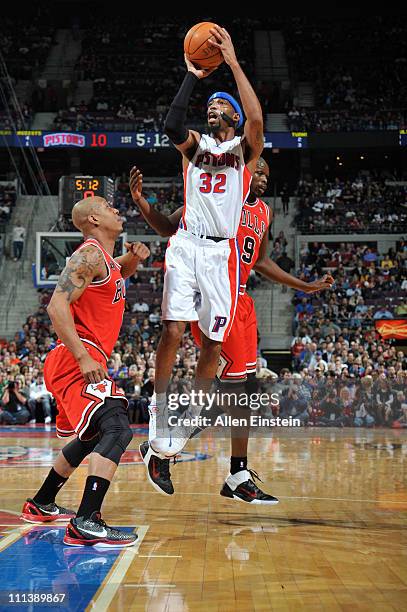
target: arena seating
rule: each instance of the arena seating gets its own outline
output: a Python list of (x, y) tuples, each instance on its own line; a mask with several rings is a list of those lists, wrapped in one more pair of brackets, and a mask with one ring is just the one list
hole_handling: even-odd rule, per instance
[[(75, 67), (79, 78), (93, 81), (94, 95), (89, 104), (73, 108), (57, 119), (57, 125), (63, 125), (65, 130), (78, 125), (85, 126), (78, 128), (129, 130), (133, 131), (160, 130), (166, 113), (185, 73), (182, 46), (185, 28), (180, 28), (178, 19), (166, 16), (149, 21), (143, 19), (143, 29), (136, 25), (133, 32), (124, 39), (122, 35), (122, 19), (115, 20), (109, 16), (87, 31), (82, 44), (83, 51)], [(239, 57), (248, 74), (253, 74), (254, 51), (252, 30), (247, 27), (247, 19), (236, 18), (223, 20), (225, 27), (229, 28), (232, 37), (239, 41)], [(197, 86), (193, 94), (189, 109), (189, 117), (195, 124), (204, 122), (207, 88)], [(224, 90), (234, 93), (236, 87), (232, 76), (227, 67), (222, 66), (210, 76), (212, 90)], [(258, 21), (253, 20), (253, 25), (259, 25)], [(159, 21), (160, 29), (156, 28)]]
[[(287, 393), (282, 408), (283, 412), (298, 413), (303, 421), (327, 426), (366, 425), (407, 426), (407, 406), (405, 393), (407, 386), (406, 368), (407, 362), (403, 352), (397, 349), (393, 341), (381, 337), (375, 327), (375, 321), (380, 319), (407, 318), (407, 247), (404, 241), (398, 244), (397, 251), (391, 250), (385, 255), (379, 255), (371, 246), (346, 243), (329, 246), (321, 242), (302, 245), (300, 274), (303, 279), (309, 281), (329, 271), (335, 277), (335, 286), (324, 294), (310, 296), (297, 291), (293, 299), (294, 311), (292, 348), (293, 366), (298, 372), (295, 393)], [(304, 404), (304, 397), (313, 398), (309, 405)]]
[[(406, 29), (396, 16), (336, 19), (315, 17), (271, 17), (262, 19), (222, 18), (222, 23), (238, 43), (240, 61), (257, 89), (265, 112), (287, 112), (288, 126), (293, 131), (325, 132), (369, 130), (396, 130), (406, 127)], [(141, 25), (128, 26), (130, 30), (124, 38), (122, 17), (115, 17), (101, 10), (97, 15), (86, 14), (85, 8), (82, 20), (82, 52), (76, 63), (75, 74), (77, 80), (93, 81), (93, 98), (89, 101), (61, 108), (52, 127), (65, 130), (162, 131), (163, 120), (184, 73), (182, 46), (186, 26), (180, 28), (178, 18), (166, 16), (153, 19), (143, 18)], [(53, 44), (53, 30), (48, 27), (47, 15), (33, 11), (15, 34), (5, 18), (0, 27), (0, 48), (5, 58), (10, 75), (15, 80), (37, 78)], [(292, 93), (280, 91), (281, 83), (275, 78), (264, 79), (254, 71), (255, 59), (254, 40), (256, 29), (283, 31)], [(300, 81), (313, 82), (315, 93), (315, 108), (294, 108), (291, 102)], [(189, 112), (189, 120), (199, 128), (204, 122), (203, 111), (206, 101), (206, 87), (197, 87), (192, 97)], [(222, 66), (209, 78), (213, 89), (226, 90), (236, 94), (234, 81), (227, 67)], [(0, 128), (10, 128), (10, 121), (0, 110)], [(18, 129), (29, 127), (29, 115), (20, 126), (21, 118), (16, 118)], [(20, 100), (29, 107), (40, 108), (34, 100)]]
[[(298, 81), (309, 81), (315, 84), (315, 109), (287, 108), (289, 128), (294, 131), (326, 132), (332, 131), (396, 130), (406, 126), (406, 96), (405, 29), (396, 17), (369, 17), (363, 20), (349, 18), (344, 21), (322, 17), (272, 18), (261, 20), (252, 19), (251, 28), (247, 28), (247, 21), (240, 18), (221, 20), (234, 39), (239, 41), (239, 58), (250, 76), (254, 73), (254, 63), (246, 58), (254, 58), (254, 32), (263, 29), (281, 29), (284, 35), (287, 56), (289, 63), (292, 94)], [(161, 31), (157, 32), (157, 23), (144, 20), (142, 29), (135, 29), (132, 36), (123, 40), (120, 23), (100, 15), (99, 22), (87, 30), (83, 43), (83, 50), (76, 66), (78, 78), (93, 80), (94, 95), (89, 104), (82, 104), (61, 111), (55, 125), (67, 129), (103, 129), (139, 131), (162, 129), (163, 119), (184, 72), (181, 43), (185, 32), (180, 29), (175, 19), (167, 16), (161, 18)], [(280, 112), (278, 100), (289, 97), (271, 93), (281, 85), (276, 81), (263, 81), (252, 79), (260, 95), (265, 112)], [(229, 71), (222, 67), (210, 77), (214, 89), (234, 91), (235, 87)], [(191, 101), (188, 118), (196, 124), (201, 122), (205, 100), (197, 87)], [(271, 98), (278, 105), (275, 109), (270, 104)]]
[[(293, 364), (298, 373), (282, 370), (277, 379), (267, 371), (261, 382), (263, 389), (280, 393), (280, 416), (295, 416), (303, 425), (334, 426), (380, 426), (407, 427), (406, 378), (406, 357), (389, 341), (379, 340), (374, 327), (375, 314), (382, 305), (399, 317), (407, 316), (407, 304), (404, 298), (407, 282), (406, 266), (407, 250), (405, 243), (400, 243), (396, 252), (390, 252), (387, 257), (376, 255), (374, 250), (364, 245), (340, 244), (333, 250), (320, 242), (302, 249), (300, 274), (305, 280), (330, 269), (336, 280), (335, 288), (322, 296), (306, 296), (297, 291), (293, 300), (296, 310), (293, 326), (294, 336), (292, 346)], [(108, 365), (110, 376), (126, 389), (139, 389), (131, 403), (133, 421), (142, 423), (147, 417), (146, 407), (152, 392), (156, 346), (161, 332), (160, 309), (162, 290), (162, 246), (149, 243), (154, 253), (145, 264), (157, 269), (140, 270), (130, 280), (126, 298), (126, 309), (122, 331)], [(5, 343), (1, 351), (0, 380), (0, 394), (9, 380), (19, 379), (24, 389), (41, 370), (46, 353), (56, 343), (45, 308), (51, 292), (40, 291), (41, 306), (9, 343)], [(181, 391), (191, 385), (198, 352), (188, 332), (184, 338), (171, 387), (173, 391)]]
[(363, 18), (332, 19), (328, 17), (300, 17), (287, 19), (284, 29), (285, 40), (291, 75), (293, 82), (305, 81), (313, 83), (315, 90), (315, 108), (311, 111), (307, 109), (288, 109), (289, 129), (316, 131), (347, 131), (371, 129), (398, 129), (406, 126), (406, 95), (407, 91), (406, 34), (405, 26), (397, 16), (367, 16)]
[(4, 233), (6, 229), (6, 226), (11, 217), (12, 212), (15, 204), (17, 195), (15, 182), (0, 181), (0, 235)]
[[(4, 62), (1, 72), (1, 86), (2, 95), (0, 99), (0, 130), (21, 130), (31, 128), (33, 113), (31, 96), (34, 89), (34, 80), (39, 78), (47, 58), (52, 47), (55, 27), (50, 20), (48, 14), (41, 6), (34, 4), (25, 6), (24, 12), (9, 6), (0, 23), (0, 53)], [(16, 94), (18, 99), (21, 111), (17, 111), (11, 101), (10, 85), (16, 93), (16, 86), (19, 80), (26, 81), (32, 81), (31, 86), (25, 89), (25, 95), (20, 97), (19, 92)], [(17, 15), (12, 16), (13, 10), (17, 10)]]
[(337, 110), (333, 111), (323, 110), (314, 110), (300, 109), (292, 108), (288, 114), (288, 124), (291, 131), (310, 132), (345, 132), (379, 130), (398, 130), (404, 128), (407, 124), (407, 110), (382, 110), (366, 111), (362, 114), (356, 110)]
[(0, 27), (0, 48), (7, 66), (8, 73), (14, 79), (29, 79), (34, 76), (38, 76), (38, 72), (44, 63), (47, 57), (52, 44), (52, 30), (50, 30), (46, 22), (40, 17), (31, 22), (27, 18), (17, 29), (14, 21), (3, 17)]
[(352, 179), (345, 180), (337, 178), (333, 181), (312, 179), (300, 180), (296, 192), (298, 199), (298, 212), (295, 219), (297, 229), (302, 233), (356, 233), (402, 233), (406, 230), (407, 220), (406, 186), (391, 180), (361, 173)]

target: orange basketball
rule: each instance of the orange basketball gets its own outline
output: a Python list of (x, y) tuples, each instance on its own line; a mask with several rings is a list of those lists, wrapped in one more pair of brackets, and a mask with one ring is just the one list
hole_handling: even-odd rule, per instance
[(189, 60), (195, 65), (201, 68), (212, 68), (221, 64), (224, 60), (223, 55), (217, 47), (211, 44), (209, 39), (213, 37), (209, 31), (215, 24), (211, 22), (202, 22), (193, 26), (187, 33), (184, 40), (184, 51)]

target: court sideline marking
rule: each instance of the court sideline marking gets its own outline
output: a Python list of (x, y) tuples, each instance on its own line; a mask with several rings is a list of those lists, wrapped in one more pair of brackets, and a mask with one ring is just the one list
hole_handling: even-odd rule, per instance
[[(376, 504), (383, 503), (383, 500), (358, 499), (346, 498), (315, 497), (311, 496), (290, 496), (278, 495), (279, 499), (294, 500), (307, 500), (330, 501), (338, 501), (360, 503), (359, 502)], [(195, 492), (177, 491), (177, 495), (212, 496), (219, 497), (219, 493), (201, 492)], [(26, 491), (26, 489), (17, 489), (13, 488), (9, 489), (4, 488), (0, 488), (0, 492), (11, 491), (13, 492), (18, 491)], [(145, 490), (138, 490), (138, 493), (147, 494), (147, 493), (156, 494), (156, 492), (151, 489)], [(386, 503), (399, 504), (405, 504), (405, 501), (387, 500), (386, 498)], [(134, 490), (121, 489), (120, 493), (134, 493)], [(79, 492), (83, 493), (83, 489), (71, 489), (70, 487), (69, 492)]]
[(34, 525), (30, 524), (22, 527), (14, 525), (12, 526), (16, 528), (12, 530), (11, 533), (1, 540), (0, 541), (0, 552), (1, 552), (11, 545), (17, 540), (21, 538), (22, 535), (32, 529)]
[(134, 558), (138, 553), (141, 544), (150, 526), (148, 525), (139, 525), (137, 529), (138, 540), (136, 545), (123, 550), (121, 554), (100, 586), (93, 599), (88, 605), (87, 610), (97, 609), (98, 610), (108, 610), (110, 605), (130, 566)]

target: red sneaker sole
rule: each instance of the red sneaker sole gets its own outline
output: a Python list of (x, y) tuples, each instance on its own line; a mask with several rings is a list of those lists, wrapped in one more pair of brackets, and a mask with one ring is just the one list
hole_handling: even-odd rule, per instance
[(51, 516), (47, 516), (27, 514), (21, 514), (20, 519), (27, 522), (32, 523), (39, 523), (37, 524), (56, 521), (58, 517)]
[(20, 517), (21, 520), (32, 523), (37, 523), (39, 524), (49, 522), (66, 522), (77, 516), (75, 514), (65, 515), (50, 516), (42, 515), (22, 514)]

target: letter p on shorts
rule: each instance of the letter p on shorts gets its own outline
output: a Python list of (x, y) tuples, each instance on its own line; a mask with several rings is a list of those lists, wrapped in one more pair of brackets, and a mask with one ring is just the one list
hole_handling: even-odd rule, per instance
[(219, 330), (221, 328), (225, 326), (227, 322), (227, 317), (217, 316), (215, 316), (215, 322), (211, 332), (213, 332), (217, 333)]

